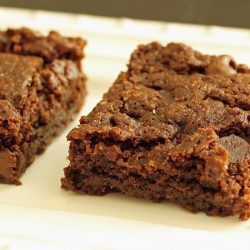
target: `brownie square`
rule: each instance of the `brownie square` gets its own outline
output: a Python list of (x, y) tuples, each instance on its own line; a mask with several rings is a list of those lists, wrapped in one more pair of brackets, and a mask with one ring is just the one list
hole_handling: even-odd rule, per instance
[(121, 73), (116, 81), (89, 115), (81, 118), (79, 126), (71, 131), (68, 136), (70, 143), (69, 156), (70, 164), (65, 170), (65, 176), (62, 180), (62, 187), (66, 189), (94, 195), (103, 195), (110, 192), (119, 192), (129, 195), (148, 199), (158, 202), (164, 200), (176, 203), (193, 212), (202, 211), (209, 215), (218, 215), (222, 216), (237, 215), (244, 221), (250, 217), (250, 148), (249, 144), (250, 140), (250, 70), (244, 65), (238, 64), (229, 56), (222, 55), (218, 56), (204, 55), (183, 44), (171, 43), (165, 46), (155, 42), (150, 44), (140, 46), (132, 53), (127, 72)]
[(47, 37), (26, 28), (21, 29), (9, 29), (0, 33), (0, 182), (20, 184), (20, 176), (25, 171), (26, 167), (32, 163), (36, 154), (41, 154), (54, 137), (63, 130), (67, 124), (82, 105), (86, 93), (85, 86), (85, 77), (81, 69), (81, 60), (83, 57), (83, 48), (86, 42), (80, 38), (68, 38), (62, 37), (58, 32), (50, 32)]

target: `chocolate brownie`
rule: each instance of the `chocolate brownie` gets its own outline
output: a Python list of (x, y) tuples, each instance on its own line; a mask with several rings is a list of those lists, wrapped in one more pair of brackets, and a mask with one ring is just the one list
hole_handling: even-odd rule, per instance
[(183, 44), (170, 43), (166, 47), (155, 42), (144, 46), (139, 46), (134, 52), (131, 57), (127, 72), (120, 74), (117, 80), (90, 114), (81, 118), (79, 126), (71, 131), (68, 136), (70, 143), (69, 158), (70, 164), (65, 170), (65, 176), (62, 180), (62, 188), (94, 195), (103, 195), (110, 192), (120, 192), (128, 195), (145, 198), (158, 202), (164, 200), (174, 202), (193, 212), (203, 211), (209, 215), (218, 215), (222, 216), (237, 215), (243, 220), (249, 219), (250, 213), (250, 70), (247, 66), (238, 64), (229, 56), (224, 55), (216, 56), (204, 55)]
[(80, 38), (68, 38), (62, 37), (58, 32), (50, 32), (47, 37), (23, 27), (22, 29), (9, 29), (0, 33), (0, 182), (20, 184), (19, 178), (28, 165), (32, 163), (36, 154), (42, 153), (51, 141), (67, 124), (72, 118), (75, 113), (78, 112), (83, 102), (86, 91), (85, 88), (85, 77), (81, 69), (81, 60), (83, 57), (83, 48), (86, 42)]

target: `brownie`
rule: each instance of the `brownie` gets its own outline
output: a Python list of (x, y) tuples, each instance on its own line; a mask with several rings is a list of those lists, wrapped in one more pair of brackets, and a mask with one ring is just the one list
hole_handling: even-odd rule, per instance
[(103, 195), (110, 192), (119, 192), (129, 195), (148, 199), (158, 202), (163, 200), (176, 203), (193, 212), (202, 211), (209, 215), (218, 215), (222, 216), (237, 215), (243, 220), (249, 219), (250, 213), (250, 69), (246, 66), (235, 62), (232, 57), (226, 55), (214, 56), (204, 55), (183, 44), (171, 43), (166, 46), (154, 42), (147, 45), (141, 45), (133, 52), (126, 72), (121, 73), (113, 85), (89, 115), (81, 117), (80, 124), (67, 135), (70, 142), (69, 156), (70, 164), (65, 170), (65, 177), (61, 179), (63, 188), (93, 195)]
[(86, 93), (85, 86), (85, 77), (81, 69), (81, 60), (84, 55), (82, 50), (85, 45), (85, 41), (80, 38), (70, 38), (62, 37), (59, 33), (51, 31), (46, 37), (40, 34), (25, 28), (20, 29), (9, 29), (0, 33), (0, 181), (6, 183), (22, 184), (19, 179), (21, 175), (25, 170), (33, 161), (36, 154), (42, 153), (55, 136), (59, 134), (78, 111), (82, 105)]

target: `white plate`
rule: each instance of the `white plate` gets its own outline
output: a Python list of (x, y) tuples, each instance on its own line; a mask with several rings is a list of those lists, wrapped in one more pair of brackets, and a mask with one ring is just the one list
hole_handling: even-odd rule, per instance
[[(63, 175), (63, 168), (67, 166), (68, 144), (65, 138), (69, 130), (78, 123), (79, 116), (60, 137), (56, 138), (43, 155), (39, 156), (22, 177), (22, 186), (0, 184), (0, 240), (0, 246), (8, 246), (12, 249), (18, 249), (34, 244), (38, 247), (51, 247), (55, 249), (68, 249), (71, 245), (76, 249), (83, 247), (128, 248), (129, 244), (133, 241), (134, 246), (155, 247), (171, 246), (171, 250), (183, 247), (193, 249), (203, 247), (206, 239), (205, 250), (216, 245), (221, 248), (227, 245), (227, 249), (232, 249), (243, 242), (249, 241), (247, 235), (250, 231), (250, 222), (241, 222), (235, 217), (222, 218), (218, 217), (208, 217), (202, 213), (192, 214), (173, 204), (166, 203), (156, 204), (149, 201), (128, 197), (118, 194), (107, 195), (103, 197), (96, 197), (77, 194), (60, 189), (60, 179)], [(125, 69), (130, 53), (138, 43), (144, 43), (154, 40), (159, 40), (165, 43), (171, 41), (184, 41), (202, 51), (210, 53), (230, 53), (243, 63), (250, 63), (250, 33), (246, 30), (227, 29), (223, 28), (159, 23), (105, 18), (8, 9), (0, 7), (1, 28), (9, 27), (28, 26), (44, 32), (52, 28), (59, 30), (65, 34), (85, 37), (88, 41), (84, 65), (85, 71), (88, 76), (88, 96), (81, 114), (87, 114), (101, 98), (103, 93), (108, 89), (121, 70)], [(226, 234), (228, 238), (225, 242), (221, 240)]]

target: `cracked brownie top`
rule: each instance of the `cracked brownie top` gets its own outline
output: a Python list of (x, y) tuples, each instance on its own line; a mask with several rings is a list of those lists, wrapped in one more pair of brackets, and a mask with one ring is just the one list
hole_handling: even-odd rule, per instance
[(200, 128), (211, 128), (220, 138), (232, 134), (248, 141), (250, 98), (250, 70), (244, 65), (238, 65), (230, 56), (212, 56), (204, 55), (182, 44), (171, 43), (165, 47), (156, 42), (145, 46), (141, 46), (132, 54), (127, 73), (122, 73), (103, 99), (88, 116), (81, 119), (81, 125), (70, 133), (69, 139), (80, 139), (87, 135), (96, 137), (109, 138), (112, 134), (117, 141), (132, 140), (131, 144), (137, 144), (141, 140), (148, 141), (157, 140), (168, 141), (172, 144), (178, 144), (187, 136), (192, 134)]

